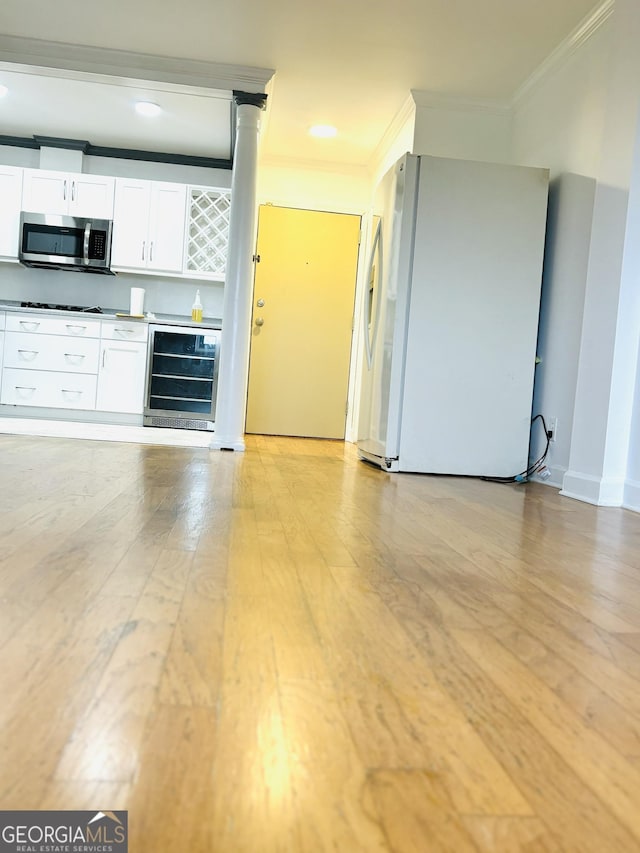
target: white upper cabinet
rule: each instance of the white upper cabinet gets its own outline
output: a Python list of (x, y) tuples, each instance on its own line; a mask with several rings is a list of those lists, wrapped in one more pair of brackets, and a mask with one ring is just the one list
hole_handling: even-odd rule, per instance
[(34, 169), (25, 169), (22, 194), (22, 206), (25, 211), (105, 219), (113, 219), (115, 181), (112, 177)]
[(11, 259), (17, 259), (18, 255), (19, 227), (21, 204), (22, 180), (22, 168), (0, 165), (0, 258)]
[(111, 267), (146, 268), (149, 211), (151, 183), (143, 180), (125, 179), (116, 179), (116, 185), (111, 260)]
[(186, 206), (186, 188), (183, 184), (117, 178), (116, 183), (111, 267), (138, 270), (150, 270), (177, 274), (182, 272)]

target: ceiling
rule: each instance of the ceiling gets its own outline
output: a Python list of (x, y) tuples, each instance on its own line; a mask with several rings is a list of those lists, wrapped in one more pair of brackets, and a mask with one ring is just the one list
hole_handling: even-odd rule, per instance
[[(506, 101), (594, 7), (593, 0), (483, 0), (324, 0), (320, 4), (301, 0), (234, 0), (233, 4), (204, 0), (161, 3), (156, 0), (111, 0), (107, 3), (80, 4), (77, 0), (1, 0), (0, 32), (4, 35), (194, 61), (276, 70), (269, 87), (269, 105), (261, 147), (261, 158), (274, 161), (311, 161), (367, 167), (382, 136), (412, 90), (424, 90), (440, 97), (475, 98)], [(0, 101), (0, 134), (30, 137), (36, 135), (76, 138), (103, 145), (215, 157), (229, 157), (230, 91), (129, 79), (49, 71), (8, 63), (0, 49), (0, 82), (10, 90)], [(132, 111), (132, 101), (141, 97), (161, 104), (163, 116), (143, 120)], [(334, 139), (320, 140), (308, 136), (308, 127), (319, 122), (335, 125), (339, 132)]]

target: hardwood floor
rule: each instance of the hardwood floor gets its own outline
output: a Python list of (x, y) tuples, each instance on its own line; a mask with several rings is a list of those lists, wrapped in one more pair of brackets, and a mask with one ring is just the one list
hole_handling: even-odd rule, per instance
[(357, 460), (353, 446), (330, 442), (249, 436), (246, 454), (3, 435), (0, 439), (0, 804), (3, 809), (129, 809), (130, 853), (425, 851), (571, 851), (589, 853), (640, 851), (640, 514), (583, 505), (540, 485), (504, 486), (468, 479), (385, 474)]

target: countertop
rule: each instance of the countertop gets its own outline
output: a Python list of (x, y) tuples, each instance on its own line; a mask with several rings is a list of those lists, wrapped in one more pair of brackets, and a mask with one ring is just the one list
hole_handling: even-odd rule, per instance
[(38, 308), (22, 307), (19, 301), (8, 300), (4, 301), (0, 300), (0, 310), (11, 312), (69, 316), (80, 316), (99, 319), (116, 319), (118, 314), (127, 315), (117, 318), (134, 322), (154, 324), (199, 327), (218, 330), (222, 329), (222, 321), (218, 318), (209, 318), (205, 317), (201, 323), (194, 323), (189, 315), (148, 314), (143, 318), (130, 318), (126, 309), (108, 309), (103, 308), (101, 313), (96, 313), (89, 311), (77, 311), (59, 310), (51, 308)]

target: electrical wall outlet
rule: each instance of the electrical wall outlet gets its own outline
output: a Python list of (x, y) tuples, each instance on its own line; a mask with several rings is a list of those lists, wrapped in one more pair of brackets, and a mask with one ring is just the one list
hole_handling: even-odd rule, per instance
[(547, 429), (552, 433), (550, 441), (554, 442), (557, 440), (558, 418), (556, 417), (550, 417), (547, 422)]

